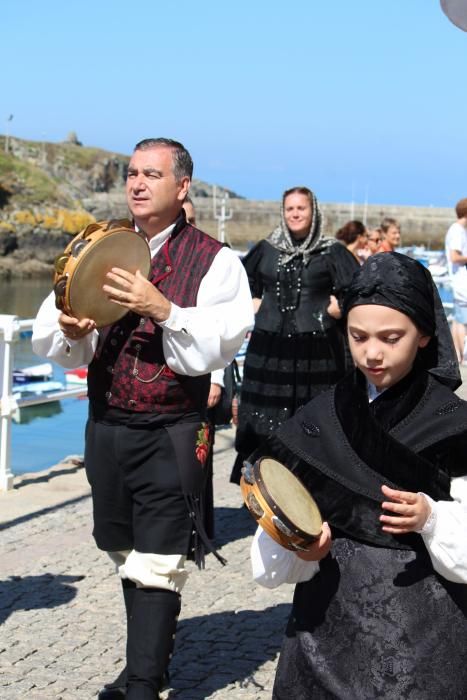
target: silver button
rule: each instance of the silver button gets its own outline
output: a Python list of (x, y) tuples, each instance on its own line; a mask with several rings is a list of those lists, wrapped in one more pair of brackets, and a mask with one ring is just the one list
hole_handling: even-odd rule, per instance
[(139, 324), (140, 326), (144, 326), (146, 321), (145, 317), (141, 318)]
[(134, 400), (130, 399), (128, 402), (128, 405), (131, 407), (137, 406), (136, 405), (137, 402)]
[(105, 393), (105, 398), (108, 400), (110, 400), (112, 396), (112, 393), (109, 391)]
[(106, 369), (108, 373), (114, 374), (112, 373), (114, 373), (114, 369), (113, 367), (109, 365)]
[(172, 271), (172, 269), (170, 265), (166, 265), (165, 268), (165, 272), (168, 273)]

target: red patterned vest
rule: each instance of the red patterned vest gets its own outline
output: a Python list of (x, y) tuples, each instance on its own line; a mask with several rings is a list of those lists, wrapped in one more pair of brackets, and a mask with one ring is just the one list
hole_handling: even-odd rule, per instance
[[(100, 331), (99, 344), (88, 371), (88, 391), (90, 401), (101, 404), (137, 412), (162, 413), (177, 413), (194, 410), (203, 411), (206, 406), (210, 383), (210, 374), (194, 377), (177, 374), (167, 367), (163, 353), (162, 340), (162, 329), (150, 319), (130, 312), (118, 322)], [(200, 283), (222, 245), (211, 237), (186, 223), (183, 214), (177, 220), (174, 231), (158, 253), (153, 257), (152, 264), (151, 282), (171, 301), (181, 307), (195, 307)]]

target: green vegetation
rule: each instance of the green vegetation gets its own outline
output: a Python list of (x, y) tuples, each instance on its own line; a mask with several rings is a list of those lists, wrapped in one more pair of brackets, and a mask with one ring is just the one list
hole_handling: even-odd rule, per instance
[(58, 180), (49, 175), (33, 163), (22, 160), (8, 154), (0, 153), (0, 185), (3, 190), (7, 191), (14, 200), (16, 206), (20, 207), (37, 206), (45, 203), (58, 204), (65, 206), (71, 205), (72, 201), (70, 197), (60, 192)]

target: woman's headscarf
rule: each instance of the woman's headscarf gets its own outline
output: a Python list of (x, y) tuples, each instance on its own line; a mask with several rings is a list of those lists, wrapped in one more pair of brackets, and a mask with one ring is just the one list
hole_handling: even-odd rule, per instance
[(431, 336), (429, 344), (424, 348), (419, 350), (418, 357), (423, 367), (431, 372), (443, 383), (454, 389), (461, 385), (461, 380), (458, 363), (449, 327), (439, 294), (429, 271), (420, 262), (401, 254), (393, 252), (377, 254), (369, 258), (365, 264), (355, 274), (343, 301), (343, 312), (346, 317), (352, 307), (360, 305), (380, 305), (395, 309), (408, 316), (423, 334)]
[[(294, 312), (300, 303), (301, 280), (302, 268), (307, 265), (312, 255), (321, 252), (337, 241), (324, 237), (321, 232), (322, 216), (315, 194), (307, 188), (296, 187), (284, 194), (281, 209), (281, 220), (279, 226), (275, 228), (266, 240), (281, 253), (279, 257), (277, 270), (279, 305), (282, 311)], [(312, 209), (312, 219), (309, 232), (302, 241), (294, 241), (285, 221), (284, 210), (284, 202), (287, 195), (295, 192), (300, 193), (310, 197)]]
[(312, 254), (336, 242), (334, 239), (324, 237), (321, 232), (322, 222), (322, 214), (317, 200), (315, 194), (305, 187), (301, 188), (297, 187), (286, 191), (291, 194), (296, 190), (298, 194), (302, 188), (305, 196), (305, 190), (309, 195), (311, 200), (312, 214), (312, 219), (309, 232), (305, 238), (299, 242), (294, 241), (285, 221), (284, 210), (284, 192), (281, 210), (281, 219), (280, 223), (272, 232), (267, 239), (270, 244), (282, 253), (280, 261), (281, 266), (286, 264), (296, 257), (301, 257), (306, 266)]

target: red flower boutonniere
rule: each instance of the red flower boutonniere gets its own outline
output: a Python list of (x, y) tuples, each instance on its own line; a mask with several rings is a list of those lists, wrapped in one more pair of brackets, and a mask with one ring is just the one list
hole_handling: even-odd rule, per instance
[(210, 447), (211, 440), (210, 431), (210, 426), (206, 423), (202, 423), (200, 428), (197, 433), (195, 453), (197, 458), (203, 466), (206, 462)]

